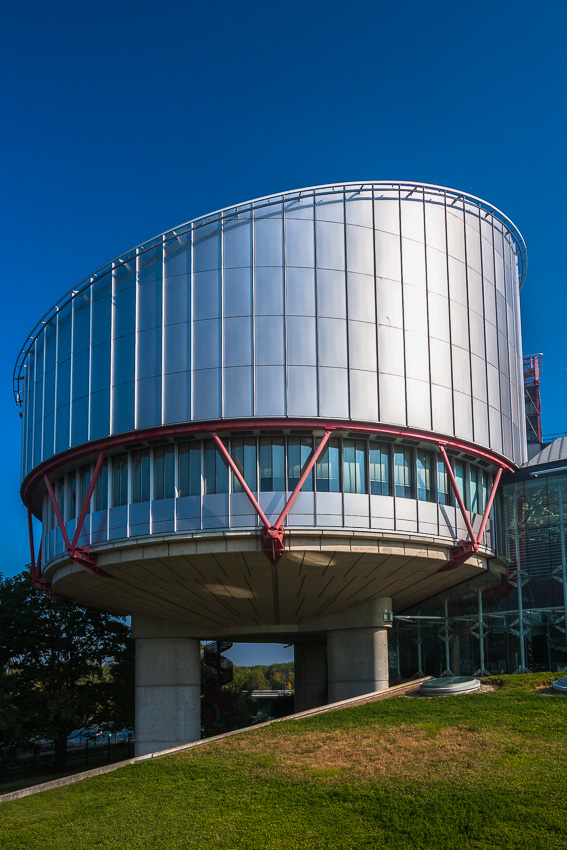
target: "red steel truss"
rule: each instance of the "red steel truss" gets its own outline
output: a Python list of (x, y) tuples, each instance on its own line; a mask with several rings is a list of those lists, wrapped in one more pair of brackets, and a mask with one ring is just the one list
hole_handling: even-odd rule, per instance
[(526, 412), (526, 431), (528, 443), (542, 443), (541, 408), (540, 385), (540, 379), (543, 369), (543, 354), (527, 355), (523, 359), (524, 392), (527, 405)]
[(72, 541), (70, 541), (64, 520), (51, 483), (47, 473), (43, 476), (45, 485), (54, 509), (66, 550), (71, 560), (80, 565), (85, 572), (95, 576), (110, 577), (107, 572), (96, 566), (96, 555), (91, 554), (87, 545), (81, 547), (77, 545), (87, 515), (94, 490), (104, 462), (104, 451), (100, 451), (94, 471), (77, 524)]
[(497, 470), (481, 523), (478, 534), (475, 534), (472, 524), (461, 494), (449, 459), (443, 445), (439, 444), (438, 446), (456, 499), (468, 532), (469, 540), (459, 540), (456, 547), (451, 550), (451, 557), (448, 563), (436, 572), (444, 572), (460, 566), (470, 557), (478, 551), (487, 524), (503, 469), (502, 465)]
[(253, 494), (250, 490), (235, 462), (216, 433), (211, 433), (222, 456), (230, 467), (237, 478), (248, 498), (264, 525), (262, 533), (263, 551), (272, 564), (277, 564), (284, 552), (284, 537), (283, 522), (307, 478), (328, 441), (331, 435), (331, 430), (326, 430), (324, 435), (317, 448), (313, 451), (304, 468), (301, 476), (274, 525), (270, 523)]
[[(448, 570), (460, 565), (478, 550), (489, 516), (502, 472), (514, 469), (504, 456), (480, 448), (472, 443), (426, 431), (401, 428), (371, 423), (356, 423), (311, 419), (248, 419), (186, 424), (152, 428), (113, 436), (76, 447), (47, 460), (34, 469), (23, 482), (21, 491), (22, 499), (28, 510), (32, 564), (32, 578), (37, 589), (50, 593), (51, 588), (40, 576), (40, 557), (35, 563), (31, 506), (35, 488), (42, 483), (47, 489), (69, 557), (89, 574), (101, 577), (112, 577), (96, 565), (96, 554), (90, 552), (88, 546), (77, 546), (106, 453), (111, 448), (124, 448), (143, 441), (197, 435), (213, 438), (221, 455), (234, 474), (262, 523), (262, 549), (272, 564), (277, 564), (285, 549), (283, 523), (304, 483), (333, 434), (363, 435), (377, 438), (384, 437), (408, 439), (436, 447), (442, 456), (454, 494), (467, 528), (469, 539), (458, 543), (451, 552), (451, 559), (440, 571)], [(270, 522), (221, 439), (218, 432), (229, 434), (245, 431), (281, 430), (324, 431), (319, 444), (308, 459), (298, 482), (275, 523)], [(479, 532), (475, 535), (445, 449), (463, 452), (496, 466), (497, 471)], [(72, 540), (70, 540), (49, 476), (57, 473), (62, 466), (94, 454), (99, 455)]]

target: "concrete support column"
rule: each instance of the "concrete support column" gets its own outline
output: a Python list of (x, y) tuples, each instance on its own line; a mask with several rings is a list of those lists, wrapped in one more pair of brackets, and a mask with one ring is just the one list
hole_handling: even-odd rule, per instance
[(200, 713), (201, 707), (200, 641), (186, 636), (189, 626), (144, 615), (132, 615), (132, 633), (135, 640), (136, 653), (135, 672), (135, 755), (144, 755), (200, 739), (201, 721)]
[(295, 689), (294, 710), (297, 712), (327, 704), (327, 654), (326, 641), (314, 639), (308, 642), (295, 643), (294, 648), (294, 667)]
[(328, 698), (330, 703), (372, 692), (386, 689), (388, 685), (388, 642), (386, 628), (355, 628), (334, 630), (327, 633), (328, 684)]

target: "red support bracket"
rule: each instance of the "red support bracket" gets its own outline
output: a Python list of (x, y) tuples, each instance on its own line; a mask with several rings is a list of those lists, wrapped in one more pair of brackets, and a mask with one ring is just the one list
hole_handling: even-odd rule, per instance
[(496, 473), (478, 533), (475, 535), (470, 519), (457, 485), (455, 477), (444, 447), (438, 445), (454, 492), (466, 525), (469, 536), (469, 540), (460, 540), (452, 550), (450, 560), (436, 572), (446, 572), (463, 564), (474, 554), (478, 551), (486, 527), (503, 470), (503, 467), (499, 467)]
[(78, 546), (77, 542), (81, 533), (91, 500), (104, 460), (104, 450), (99, 455), (80, 516), (78, 521), (72, 541), (70, 541), (62, 514), (49, 478), (46, 474), (43, 476), (46, 487), (55, 512), (66, 550), (71, 560), (78, 564), (84, 571), (91, 575), (101, 577), (111, 577), (106, 571), (98, 567), (96, 556), (90, 552), (88, 546)]
[(211, 434), (223, 458), (233, 472), (263, 524), (262, 535), (262, 550), (273, 565), (277, 564), (285, 551), (283, 522), (307, 478), (325, 447), (332, 432), (329, 428), (325, 433), (318, 446), (312, 453), (303, 470), (301, 476), (278, 518), (273, 526), (262, 510), (257, 500), (246, 483), (243, 476), (236, 463), (216, 433)]
[(62, 601), (68, 598), (56, 594), (52, 592), (52, 587), (51, 583), (41, 577), (41, 540), (39, 545), (37, 563), (35, 559), (35, 551), (33, 529), (33, 522), (31, 509), (28, 506), (28, 524), (30, 548), (30, 557), (31, 555), (30, 567), (32, 584), (35, 589), (52, 599)]

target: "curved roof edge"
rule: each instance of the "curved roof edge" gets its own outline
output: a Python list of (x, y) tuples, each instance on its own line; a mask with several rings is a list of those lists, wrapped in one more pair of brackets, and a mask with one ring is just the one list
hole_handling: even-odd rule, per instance
[(460, 201), (475, 205), (489, 215), (493, 216), (506, 226), (516, 246), (519, 266), (519, 290), (523, 288), (527, 271), (527, 249), (521, 232), (502, 211), (480, 198), (469, 193), (434, 184), (422, 183), (418, 181), (381, 181), (352, 181), (343, 183), (325, 184), (286, 191), (246, 201), (236, 205), (231, 205), (188, 221), (164, 232), (122, 253), (84, 278), (52, 305), (35, 325), (18, 353), (13, 374), (13, 391), (16, 405), (22, 406), (21, 387), (26, 359), (35, 341), (43, 329), (59, 311), (106, 273), (159, 244), (226, 217), (238, 217), (241, 213), (294, 199), (298, 201), (307, 194), (328, 195), (351, 189), (357, 194), (366, 189), (381, 188), (409, 192), (402, 200), (409, 199), (415, 191), (428, 190), (435, 194), (453, 198), (452, 205)]
[(535, 455), (528, 461), (520, 468), (524, 469), (562, 461), (567, 461), (567, 436), (557, 438)]

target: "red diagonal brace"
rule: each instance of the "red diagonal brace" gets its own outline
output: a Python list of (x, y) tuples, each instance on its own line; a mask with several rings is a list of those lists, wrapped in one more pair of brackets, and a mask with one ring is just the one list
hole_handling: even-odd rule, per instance
[(331, 435), (331, 431), (327, 430), (317, 448), (312, 454), (306, 465), (304, 470), (297, 484), (282, 511), (275, 524), (275, 528), (280, 528), (287, 514), (291, 508), (297, 496), (320, 455), (325, 447)]
[(501, 466), (497, 471), (496, 475), (494, 479), (490, 494), (481, 524), (476, 540), (477, 545), (480, 545), (485, 529), (494, 500), (499, 482), (503, 471)]
[(327, 430), (317, 448), (310, 457), (297, 484), (274, 525), (271, 524), (244, 479), (236, 463), (216, 433), (211, 434), (225, 461), (232, 470), (264, 526), (262, 532), (262, 550), (272, 564), (276, 565), (285, 551), (283, 522), (302, 487), (329, 439), (331, 435), (331, 430)]
[(76, 529), (71, 544), (71, 550), (74, 552), (77, 548), (77, 543), (83, 528), (84, 523), (89, 509), (91, 499), (103, 465), (104, 459), (104, 450), (99, 455), (87, 493), (83, 507), (77, 523)]
[[(453, 475), (451, 479), (457, 496), (459, 497), (459, 503), (467, 524), (470, 536), (469, 540), (459, 541), (456, 547), (451, 550), (451, 557), (449, 561), (436, 572), (445, 572), (463, 564), (469, 557), (477, 552), (480, 545), (493, 504), (499, 482), (503, 471), (503, 467), (499, 467), (496, 473), (478, 533), (476, 536), (474, 533), (468, 515), (464, 513), (464, 506)], [(440, 445), (439, 448), (444, 458), (445, 465), (447, 466), (448, 460), (444, 448)]]
[(53, 593), (51, 589), (52, 587), (51, 583), (42, 578), (40, 569), (41, 565), (41, 551), (42, 547), (41, 540), (39, 545), (37, 563), (35, 559), (35, 553), (33, 529), (33, 524), (31, 508), (28, 507), (28, 523), (31, 561), (30, 565), (32, 584), (35, 589), (52, 599), (62, 601), (68, 598)]
[(261, 520), (267, 528), (271, 525), (252, 492), (248, 486), (244, 478), (230, 454), (216, 433), (211, 434), (225, 461), (229, 465), (243, 489), (248, 498)]
[(69, 553), (71, 546), (64, 520), (62, 515), (50, 481), (47, 475), (44, 475), (44, 481), (51, 501), (54, 508), (58, 523), (63, 539), (65, 547)]
[(439, 449), (456, 498), (461, 511), (462, 516), (468, 531), (471, 541), (475, 541), (475, 534), (463, 500), (458, 487), (454, 473), (447, 455), (444, 446), (440, 444)]
[[(83, 570), (93, 576), (106, 577), (111, 577), (107, 572), (96, 566), (96, 556), (90, 554), (88, 547), (77, 547), (74, 543), (78, 535), (75, 533), (72, 544), (69, 539), (64, 520), (50, 481), (47, 475), (44, 475), (44, 481), (51, 501), (53, 505), (66, 550), (71, 560), (80, 565)], [(102, 466), (101, 456), (99, 459), (100, 464)], [(86, 516), (86, 513), (84, 506), (83, 510)], [(89, 490), (93, 495), (89, 486)]]

